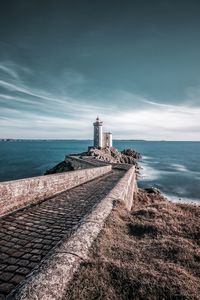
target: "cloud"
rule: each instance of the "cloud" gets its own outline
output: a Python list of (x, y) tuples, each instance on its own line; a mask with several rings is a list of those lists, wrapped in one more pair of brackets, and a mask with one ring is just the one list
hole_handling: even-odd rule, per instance
[(3, 64), (0, 64), (0, 71), (6, 74), (7, 74), (12, 77), (16, 79), (18, 78), (18, 74), (15, 72), (16, 71)]
[[(182, 105), (174, 105), (166, 103), (160, 103), (143, 95), (139, 95), (122, 90), (115, 91), (103, 97), (94, 96), (93, 101), (85, 96), (74, 97), (69, 93), (60, 93), (60, 90), (56, 88), (56, 83), (52, 92), (24, 82), (18, 70), (22, 70), (31, 74), (31, 70), (25, 69), (18, 67), (11, 68), (11, 65), (0, 64), (0, 70), (10, 76), (0, 79), (0, 86), (3, 91), (0, 95), (0, 103), (1, 107), (0, 114), (1, 137), (22, 138), (82, 138), (80, 139), (92, 138), (92, 123), (97, 114), (104, 121), (105, 129), (113, 131), (114, 138), (133, 139), (148, 139), (155, 140), (159, 139), (174, 140), (199, 140), (199, 131), (200, 107), (193, 107), (190, 100), (184, 101)], [(77, 89), (87, 80), (82, 76), (75, 72), (65, 70), (65, 79), (69, 78), (69, 85), (73, 85)]]
[[(7, 80), (0, 80), (0, 87), (4, 89), (5, 93), (0, 93), (0, 99), (5, 99), (9, 101), (21, 102), (38, 105), (40, 108), (45, 106), (47, 110), (51, 107), (53, 107), (55, 112), (55, 110), (60, 108), (61, 110), (65, 109), (65, 111), (69, 110), (73, 110), (79, 112), (79, 111), (89, 113), (93, 107), (93, 106), (86, 103), (88, 100), (83, 98), (78, 100), (73, 97), (69, 95), (63, 95), (63, 93), (56, 95), (51, 94), (47, 91), (26, 85), (21, 79), (16, 72), (15, 80), (5, 81)], [(74, 85), (84, 81), (83, 76), (79, 75), (75, 72), (65, 72), (65, 80), (69, 77), (68, 84), (70, 85), (74, 84)], [(103, 107), (96, 105), (95, 106), (96, 109), (102, 109)], [(13, 71), (9, 68), (10, 73)]]

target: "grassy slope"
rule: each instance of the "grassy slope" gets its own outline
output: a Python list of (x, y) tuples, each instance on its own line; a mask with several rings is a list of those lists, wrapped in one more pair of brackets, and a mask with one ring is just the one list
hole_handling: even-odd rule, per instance
[(103, 230), (93, 245), (90, 255), (90, 259), (82, 264), (72, 283), (67, 292), (65, 299), (113, 299), (200, 299), (200, 254), (199, 249), (200, 207), (183, 204), (175, 204), (165, 200), (160, 194), (149, 194), (141, 190), (134, 202), (134, 206), (131, 212), (127, 212), (123, 205), (118, 203), (111, 215), (108, 219)]

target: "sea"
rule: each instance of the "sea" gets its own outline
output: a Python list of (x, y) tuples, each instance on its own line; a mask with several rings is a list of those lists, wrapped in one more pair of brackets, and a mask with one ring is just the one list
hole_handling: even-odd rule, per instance
[[(132, 148), (141, 153), (143, 158), (138, 162), (141, 168), (138, 184), (142, 188), (155, 187), (159, 189), (169, 198), (173, 201), (192, 202), (200, 203), (200, 142), (184, 142), (156, 141), (114, 140), (113, 146), (120, 150), (127, 148)], [(9, 141), (0, 141), (0, 182), (42, 175), (48, 169), (52, 167), (56, 164), (62, 161), (67, 154), (79, 153), (87, 150), (87, 147), (92, 145), (92, 140), (13, 140)]]

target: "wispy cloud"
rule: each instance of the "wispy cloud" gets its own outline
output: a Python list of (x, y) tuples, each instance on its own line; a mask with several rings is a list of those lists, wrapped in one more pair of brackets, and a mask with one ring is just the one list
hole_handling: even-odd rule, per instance
[[(92, 122), (98, 113), (103, 120), (106, 130), (112, 130), (115, 138), (163, 139), (174, 140), (198, 140), (200, 112), (200, 108), (190, 105), (189, 98), (184, 101), (182, 105), (176, 105), (165, 103), (160, 103), (153, 99), (125, 91), (121, 90), (105, 96), (104, 99), (96, 96), (93, 102), (89, 101), (86, 97), (73, 97), (68, 92), (63, 93), (57, 90), (55, 85), (53, 93), (41, 88), (36, 87), (32, 84), (25, 83), (21, 76), (18, 67), (11, 68), (12, 63), (9, 66), (2, 63), (0, 66), (0, 71), (10, 76), (0, 79), (0, 87), (2, 91), (0, 94), (0, 103), (1, 107), (0, 114), (1, 137), (42, 138), (92, 138)], [(70, 71), (65, 71), (65, 79), (76, 88), (86, 80), (83, 75)], [(26, 67), (23, 72), (27, 72), (32, 73)]]
[[(32, 104), (33, 103), (40, 106), (46, 105), (46, 108), (48, 108), (48, 105), (53, 105), (55, 110), (60, 106), (61, 109), (67, 109), (84, 112), (90, 112), (94, 106), (86, 103), (88, 99), (81, 98), (83, 99), (76, 99), (69, 95), (53, 95), (47, 91), (26, 85), (21, 79), (13, 69), (13, 73), (16, 73), (15, 80), (5, 81), (7, 80), (0, 80), (0, 87), (4, 89), (8, 93), (12, 92), (12, 95), (3, 93), (0, 94), (0, 99), (6, 99), (12, 101), (19, 101), (28, 103)], [(67, 74), (67, 79), (69, 76), (68, 84), (70, 85), (79, 83), (83, 81), (82, 76), (75, 73), (70, 72), (66, 72)], [(102, 109), (103, 107), (96, 105), (95, 106), (96, 109)], [(12, 71), (12, 69), (9, 69), (10, 74)], [(41, 100), (46, 100), (42, 103)], [(70, 75), (72, 76), (70, 79)]]
[(0, 71), (6, 74), (7, 74), (13, 78), (18, 79), (18, 75), (17, 72), (14, 72), (16, 71), (7, 66), (3, 64), (0, 64)]

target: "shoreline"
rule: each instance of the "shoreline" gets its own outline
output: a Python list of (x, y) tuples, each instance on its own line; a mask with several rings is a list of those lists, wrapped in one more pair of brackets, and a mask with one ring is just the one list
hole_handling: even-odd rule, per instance
[(179, 198), (179, 197), (164, 193), (161, 191), (165, 198), (166, 196), (167, 200), (173, 203), (178, 204), (187, 204), (191, 205), (200, 206), (200, 200), (193, 199), (189, 198), (183, 198), (185, 197)]
[[(145, 182), (157, 181), (161, 175), (165, 172), (162, 170), (159, 171), (159, 170), (155, 168), (148, 164), (148, 159), (154, 159), (147, 156), (142, 156), (142, 159), (140, 163), (139, 164), (141, 172), (140, 173), (138, 177), (138, 184), (139, 188), (145, 189), (146, 188), (150, 186)], [(189, 204), (200, 205), (200, 195), (199, 198), (191, 198), (165, 192), (162, 191), (162, 187), (158, 187), (158, 188), (165, 197), (170, 201), (174, 203), (180, 203)], [(141, 185), (140, 187), (140, 183), (141, 181)]]

